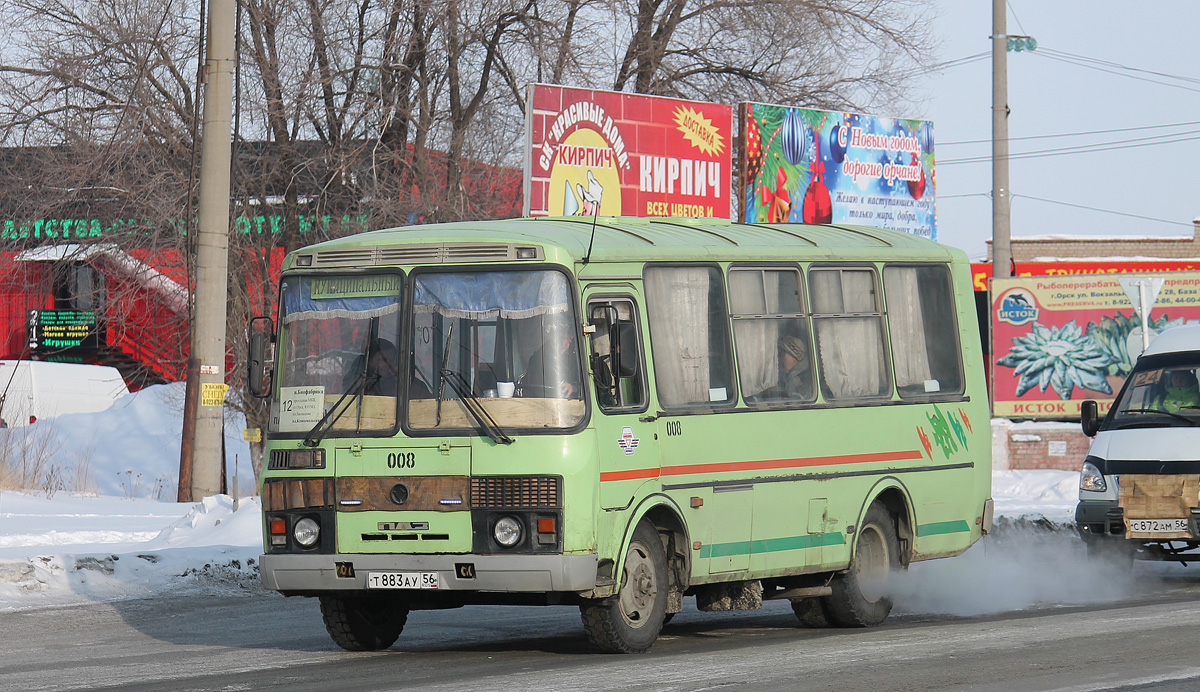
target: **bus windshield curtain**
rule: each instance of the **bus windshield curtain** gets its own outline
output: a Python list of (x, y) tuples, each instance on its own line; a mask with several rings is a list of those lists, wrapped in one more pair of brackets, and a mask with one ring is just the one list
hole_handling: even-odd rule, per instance
[(337, 318), (358, 319), (368, 319), (394, 313), (399, 310), (399, 295), (367, 296), (316, 298), (311, 297), (314, 277), (308, 276), (286, 278), (281, 287), (283, 310), (283, 322), (288, 323), (305, 320)]
[(524, 319), (544, 315), (567, 313), (570, 308), (569, 288), (566, 276), (557, 271), (506, 271), (502, 272), (474, 272), (423, 274), (416, 278), (414, 297), (414, 313), (437, 313), (446, 317), (475, 320), (484, 320), (497, 318)]

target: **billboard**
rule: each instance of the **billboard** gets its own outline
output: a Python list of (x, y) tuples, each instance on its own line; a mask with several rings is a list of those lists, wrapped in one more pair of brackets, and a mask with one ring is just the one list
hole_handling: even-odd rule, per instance
[(738, 165), (742, 220), (749, 222), (839, 223), (882, 227), (907, 232), (936, 240), (934, 153), (933, 125), (930, 121), (894, 119), (854, 113), (824, 111), (756, 103), (743, 103), (739, 115), (742, 143)]
[(991, 287), (993, 414), (998, 417), (1067, 420), (1077, 420), (1081, 400), (1097, 399), (1101, 414), (1107, 411), (1142, 349), (1142, 322), (1138, 307), (1145, 298), (1150, 338), (1167, 328), (1200, 319), (1200, 272), (1178, 272), (1159, 274), (1102, 274), (992, 279)]
[(637, 216), (670, 216), (730, 218), (730, 182), (732, 139), (732, 106), (531, 83), (527, 93), (524, 212), (526, 216), (618, 215)]
[[(1200, 271), (1200, 261), (1194, 259), (1166, 260), (1153, 259), (1149, 260), (1135, 260), (1119, 259), (1094, 261), (1090, 260), (1075, 260), (1067, 258), (1059, 261), (1047, 262), (1014, 262), (1013, 276), (1019, 277), (1034, 276), (1055, 276), (1132, 273), (1148, 273), (1182, 271)], [(992, 264), (988, 263), (971, 263), (974, 291), (981, 292), (988, 290), (988, 280), (992, 278)]]

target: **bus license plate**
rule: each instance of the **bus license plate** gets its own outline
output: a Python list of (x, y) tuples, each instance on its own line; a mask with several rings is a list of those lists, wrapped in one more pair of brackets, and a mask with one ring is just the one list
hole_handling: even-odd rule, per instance
[(367, 577), (367, 588), (374, 589), (439, 589), (439, 572), (368, 572)]
[(1184, 518), (1171, 518), (1167, 519), (1129, 519), (1129, 529), (1134, 532), (1151, 533), (1164, 533), (1185, 532), (1189, 531), (1188, 520)]

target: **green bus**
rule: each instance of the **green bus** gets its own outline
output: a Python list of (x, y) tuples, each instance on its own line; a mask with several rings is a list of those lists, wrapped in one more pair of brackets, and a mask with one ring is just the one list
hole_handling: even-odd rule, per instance
[(262, 317), (250, 336), (250, 391), (271, 400), (266, 463), (260, 486), (264, 517), (263, 583), (286, 595), (317, 597), (330, 636), (349, 651), (386, 649), (396, 641), (411, 610), (493, 604), (578, 606), (588, 640), (605, 652), (643, 653), (690, 595), (702, 611), (755, 609), (765, 600), (789, 599), (800, 622), (812, 626), (872, 626), (883, 622), (892, 608), (887, 576), (912, 562), (961, 554), (990, 529), (992, 519), (989, 414), (969, 265), (964, 253), (909, 234), (865, 227), (749, 224), (686, 218), (559, 218), (444, 224), (381, 230), (324, 242), (288, 254), (282, 270), (277, 322)]

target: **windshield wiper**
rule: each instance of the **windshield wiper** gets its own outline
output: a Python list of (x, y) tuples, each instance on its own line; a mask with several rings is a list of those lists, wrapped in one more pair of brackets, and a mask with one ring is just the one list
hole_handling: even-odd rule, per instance
[(305, 437), (302, 443), (306, 446), (313, 447), (319, 444), (323, 436), (341, 417), (350, 406), (342, 407), (342, 403), (351, 395), (355, 395), (359, 403), (359, 419), (361, 424), (362, 395), (380, 379), (380, 375), (361, 372), (351, 386), (334, 404), (314, 426)]
[(441, 374), (443, 381), (450, 385), (457, 395), (465, 408), (492, 441), (498, 444), (510, 444), (515, 441), (502, 430), (472, 391), (462, 374), (444, 368)]
[[(1193, 427), (1200, 424), (1197, 420), (1177, 413), (1161, 409), (1150, 409), (1141, 408), (1137, 409), (1126, 409), (1118, 411), (1118, 414), (1131, 413), (1149, 413), (1164, 414), (1186, 422)], [(1195, 409), (1200, 409), (1200, 407), (1188, 405), (1180, 408)]]

